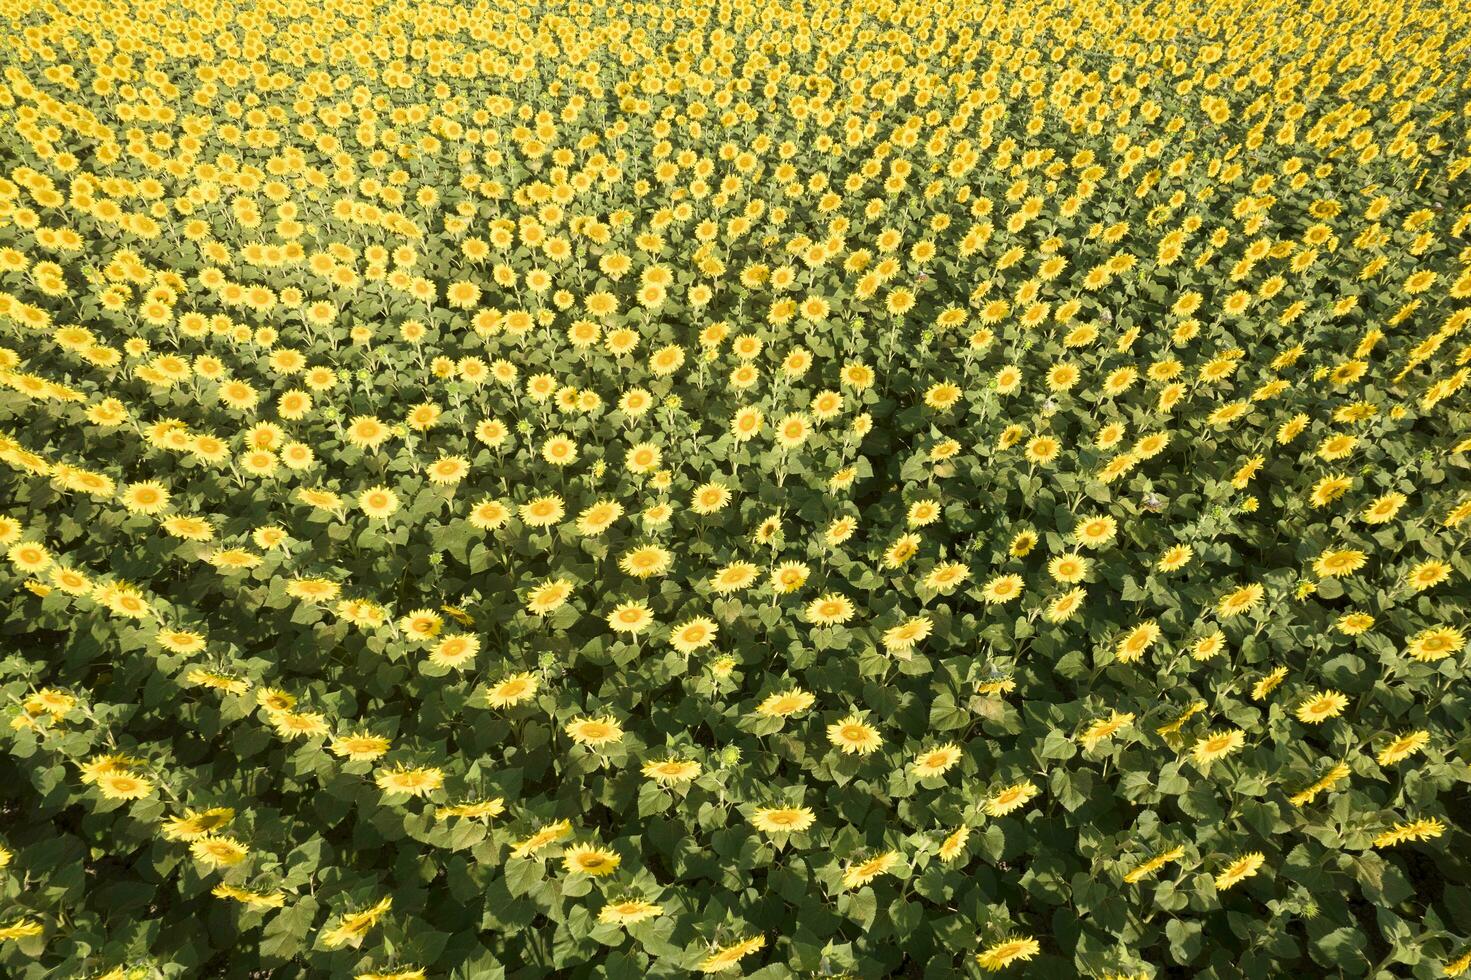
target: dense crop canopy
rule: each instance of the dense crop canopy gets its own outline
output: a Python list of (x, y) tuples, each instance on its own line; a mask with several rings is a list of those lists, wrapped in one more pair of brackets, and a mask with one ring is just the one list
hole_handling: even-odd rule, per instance
[(1471, 529), (1470, 6), (1421, 0), (906, 1), (454, 2), (435, 0), (0, 0), (0, 973), (7, 977), (667, 978), (705, 972), (756, 977), (1440, 977), (1471, 968), (1471, 712), (1467, 536)]

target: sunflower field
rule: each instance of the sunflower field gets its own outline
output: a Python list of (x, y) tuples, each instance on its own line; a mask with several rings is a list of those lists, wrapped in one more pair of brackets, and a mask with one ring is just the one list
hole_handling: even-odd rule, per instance
[(123, 978), (957, 977), (1452, 977), (1471, 973), (1471, 141), (1471, 6), (1440, 0), (958, 0), (543, 0), (0, 0), (0, 976)]

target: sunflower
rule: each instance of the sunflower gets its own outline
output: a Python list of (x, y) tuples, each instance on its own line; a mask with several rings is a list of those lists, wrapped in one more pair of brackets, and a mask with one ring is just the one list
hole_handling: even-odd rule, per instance
[(646, 474), (658, 468), (662, 461), (662, 452), (659, 447), (651, 443), (640, 443), (631, 448), (625, 458), (625, 467), (631, 472), (637, 474)]
[(1250, 458), (1238, 469), (1231, 479), (1231, 484), (1236, 490), (1245, 489), (1249, 483), (1257, 474), (1265, 463), (1265, 458), (1259, 455)]
[(1432, 663), (1446, 658), (1460, 651), (1465, 645), (1465, 639), (1460, 629), (1442, 625), (1423, 630), (1410, 639), (1406, 652), (1412, 659), (1424, 663)]
[(929, 572), (924, 581), (925, 587), (935, 591), (947, 594), (964, 581), (969, 575), (969, 568), (961, 562), (945, 562), (937, 565)]
[(1014, 365), (1005, 365), (996, 374), (993, 381), (994, 388), (1000, 395), (1010, 395), (1019, 389), (1024, 379), (1024, 375), (1020, 368)]
[(297, 704), (296, 697), (282, 690), (267, 687), (259, 689), (256, 696), (256, 702), (265, 712), (268, 716), (292, 710)]
[(1184, 847), (1176, 847), (1138, 865), (1122, 877), (1126, 883), (1134, 884), (1151, 876), (1166, 865), (1183, 857), (1185, 853)]
[(835, 391), (820, 391), (812, 396), (812, 415), (825, 422), (835, 418), (843, 409), (843, 396)]
[(377, 486), (362, 491), (358, 497), (359, 508), (370, 518), (378, 520), (386, 520), (399, 510), (400, 503), (396, 494), (391, 490), (382, 486)]
[(165, 820), (163, 826), (164, 836), (171, 840), (191, 841), (204, 836), (225, 825), (233, 819), (235, 812), (231, 807), (217, 807), (199, 811), (188, 809), (182, 815)]
[(158, 643), (165, 649), (171, 652), (183, 655), (188, 655), (199, 652), (205, 645), (205, 640), (202, 635), (194, 631), (161, 629), (157, 636)]
[(1117, 523), (1112, 517), (1105, 515), (1098, 515), (1081, 522), (1076, 526), (1073, 533), (1074, 539), (1079, 545), (1095, 549), (1103, 547), (1113, 540), (1117, 530)]
[(41, 935), (46, 931), (41, 923), (25, 918), (20, 918), (9, 924), (0, 928), (0, 941), (11, 940), (19, 940)]
[(594, 877), (602, 877), (613, 873), (621, 862), (621, 857), (612, 850), (590, 846), (579, 845), (566, 848), (563, 857), (563, 867), (568, 874), (582, 874)]
[(740, 960), (764, 947), (766, 943), (765, 936), (759, 934), (722, 947), (717, 947), (712, 953), (700, 960), (696, 967), (700, 973), (719, 973), (734, 968)]
[(597, 921), (601, 924), (632, 925), (661, 915), (665, 912), (662, 907), (654, 903), (638, 899), (627, 899), (622, 901), (609, 903), (600, 910)]
[(950, 863), (961, 857), (971, 834), (970, 827), (962, 825), (947, 835), (938, 848), (938, 855), (943, 862)]
[(995, 817), (1004, 816), (1023, 807), (1041, 791), (1029, 780), (1004, 787), (987, 797), (983, 804), (986, 814)]
[(576, 461), (579, 455), (578, 447), (574, 441), (564, 436), (551, 436), (544, 442), (541, 452), (543, 459), (555, 466), (567, 466)]
[(330, 580), (318, 578), (289, 579), (285, 588), (289, 595), (302, 600), (312, 602), (329, 602), (340, 594), (340, 586)]
[[(891, 569), (901, 567), (918, 552), (921, 539), (915, 534), (906, 534), (901, 536), (886, 549), (884, 557), (884, 566)], [(827, 537), (829, 544), (840, 544), (848, 538), (856, 528), (858, 522), (851, 518), (844, 518), (834, 522), (828, 529)]]
[(59, 718), (67, 714), (78, 702), (76, 697), (65, 691), (53, 688), (47, 688), (38, 691), (27, 698), (23, 705), (26, 712), (31, 715), (48, 714), (55, 718)]
[(230, 899), (257, 909), (282, 908), (286, 900), (286, 893), (279, 891), (265, 892), (236, 887), (222, 882), (210, 892), (216, 897)]
[(961, 387), (949, 382), (942, 382), (931, 386), (924, 394), (924, 401), (927, 406), (938, 411), (947, 411), (957, 403), (963, 393)]
[(1168, 431), (1159, 431), (1142, 436), (1136, 443), (1133, 452), (1140, 460), (1148, 460), (1157, 455), (1168, 446), (1171, 436)]
[(208, 521), (202, 518), (190, 516), (174, 516), (163, 521), (161, 525), (164, 530), (173, 537), (189, 541), (208, 541), (214, 537), (214, 528)]
[(374, 905), (358, 912), (344, 915), (337, 926), (324, 932), (322, 936), (323, 944), (331, 950), (346, 945), (358, 946), (366, 935), (392, 907), (392, 900), (390, 896), (381, 900)]
[(1422, 751), (1430, 740), (1430, 734), (1423, 730), (1415, 730), (1396, 737), (1377, 754), (1376, 760), (1380, 766), (1392, 765)]
[(477, 423), (474, 432), (476, 439), (485, 445), (493, 449), (502, 446), (509, 435), (509, 430), (503, 421), (496, 418), (486, 418)]
[(511, 855), (520, 858), (525, 858), (550, 845), (571, 835), (572, 831), (570, 821), (562, 820), (545, 826), (533, 834), (513, 844)]
[(806, 807), (757, 807), (752, 814), (751, 822), (757, 829), (769, 834), (803, 832), (810, 828), (815, 821), (815, 813)]
[(1048, 564), (1048, 572), (1057, 581), (1067, 584), (1075, 583), (1082, 580), (1089, 572), (1090, 564), (1089, 560), (1077, 552), (1069, 552), (1053, 557)]
[(1111, 711), (1108, 717), (1096, 720), (1090, 724), (1077, 739), (1085, 749), (1091, 751), (1102, 741), (1111, 737), (1118, 732), (1132, 725), (1135, 717), (1133, 713), (1120, 713), (1116, 711)]
[(374, 761), (386, 753), (391, 748), (391, 742), (388, 738), (365, 731), (359, 731), (333, 738), (329, 747), (332, 753), (353, 762)]
[(324, 716), (315, 712), (298, 712), (287, 711), (276, 713), (270, 720), (279, 735), (286, 739), (303, 738), (315, 738), (326, 734), (330, 729)]
[(882, 739), (877, 729), (863, 721), (858, 715), (851, 715), (826, 727), (829, 742), (845, 754), (867, 755), (877, 750), (882, 745)]
[(1190, 562), (1193, 556), (1193, 549), (1188, 545), (1174, 545), (1165, 551), (1158, 560), (1156, 567), (1160, 572), (1173, 572), (1183, 567)]
[(83, 783), (96, 784), (103, 775), (117, 773), (124, 773), (143, 764), (143, 760), (125, 755), (113, 753), (96, 757), (80, 765)]
[(1311, 804), (1318, 795), (1331, 789), (1336, 785), (1349, 777), (1351, 773), (1349, 766), (1343, 762), (1338, 762), (1321, 778), (1305, 789), (1290, 796), (1288, 801), (1294, 806), (1299, 807)]
[(437, 818), (459, 817), (469, 819), (492, 819), (503, 814), (506, 809), (504, 800), (499, 797), (490, 799), (468, 800), (435, 808), (435, 814)]
[(569, 738), (578, 744), (596, 747), (621, 741), (624, 733), (622, 727), (611, 717), (605, 716), (596, 718), (579, 717), (568, 723), (564, 729)]
[(208, 687), (231, 694), (242, 694), (249, 690), (250, 684), (246, 680), (226, 674), (196, 668), (189, 671), (185, 676), (186, 681), (191, 684)]
[(248, 856), (249, 850), (244, 844), (234, 838), (209, 834), (191, 842), (190, 850), (195, 859), (213, 868), (228, 867), (238, 864)]
[(1406, 495), (1395, 492), (1391, 492), (1381, 496), (1369, 504), (1360, 514), (1360, 520), (1369, 524), (1382, 524), (1392, 520), (1407, 501)]
[(1115, 655), (1120, 662), (1131, 663), (1139, 661), (1161, 634), (1160, 628), (1152, 619), (1136, 626), (1122, 637), (1117, 644)]
[(789, 451), (798, 447), (806, 440), (811, 430), (811, 424), (804, 414), (794, 413), (784, 417), (776, 424), (775, 435), (776, 442), (783, 449)]
[(1362, 634), (1373, 627), (1376, 619), (1371, 615), (1359, 612), (1344, 614), (1334, 622), (1333, 628), (1344, 635), (1355, 636)]
[(1045, 613), (1046, 619), (1051, 622), (1063, 622), (1071, 618), (1082, 606), (1087, 594), (1084, 588), (1078, 587), (1053, 598), (1049, 603)]
[(697, 515), (705, 516), (715, 513), (724, 507), (732, 499), (732, 492), (720, 483), (708, 482), (694, 489), (690, 510)]
[(1023, 579), (1018, 575), (1010, 574), (993, 577), (982, 589), (982, 600), (989, 604), (1002, 604), (1013, 600), (1020, 596), (1024, 587)]
[(117, 615), (134, 619), (143, 619), (152, 614), (152, 607), (140, 592), (134, 587), (118, 583), (114, 583), (94, 589), (93, 598)]
[(1443, 821), (1437, 818), (1421, 819), (1405, 822), (1398, 822), (1389, 830), (1376, 835), (1373, 843), (1376, 848), (1395, 846), (1405, 842), (1429, 840), (1442, 836), (1447, 828)]
[(318, 509), (333, 512), (341, 510), (343, 506), (342, 498), (336, 493), (324, 488), (316, 488), (300, 487), (295, 492), (296, 499), (302, 503)]
[(787, 717), (807, 710), (815, 701), (814, 695), (799, 688), (782, 693), (769, 695), (755, 709), (758, 714), (767, 717)]
[(1426, 560), (1416, 565), (1407, 575), (1407, 585), (1416, 592), (1428, 590), (1446, 580), (1451, 574), (1451, 568), (1447, 563), (1436, 560)]
[(1355, 436), (1340, 433), (1328, 437), (1321, 442), (1315, 452), (1322, 459), (1329, 461), (1334, 461), (1342, 459), (1350, 455), (1359, 441)]
[(831, 626), (845, 624), (853, 618), (855, 611), (854, 604), (847, 597), (837, 593), (829, 593), (812, 600), (806, 608), (806, 617), (808, 621), (821, 626)]
[(472, 634), (457, 633), (446, 636), (438, 641), (430, 651), (429, 660), (435, 664), (457, 670), (466, 670), (473, 666), (480, 647), (480, 640)]
[(776, 566), (771, 573), (771, 589), (778, 594), (789, 594), (798, 590), (805, 584), (810, 574), (810, 569), (806, 564), (796, 561), (786, 561)]
[(1217, 630), (1198, 639), (1192, 646), (1190, 650), (1191, 657), (1198, 661), (1206, 661), (1218, 656), (1225, 648), (1225, 635)]
[(652, 761), (645, 763), (641, 770), (644, 775), (662, 786), (676, 785), (690, 781), (698, 777), (702, 771), (701, 765), (696, 761), (672, 758), (661, 761)]
[(1446, 963), (1442, 969), (1442, 975), (1446, 977), (1459, 977), (1471, 970), (1471, 949), (1452, 960)]
[(1257, 874), (1266, 859), (1261, 852), (1253, 852), (1244, 855), (1234, 861), (1214, 877), (1214, 885), (1218, 891), (1225, 891), (1241, 881)]
[(533, 499), (517, 508), (521, 521), (529, 527), (540, 528), (550, 527), (563, 517), (565, 509), (562, 499), (554, 494)]
[(609, 628), (615, 631), (635, 636), (647, 629), (653, 623), (653, 614), (644, 601), (629, 601), (620, 604), (608, 614), (607, 621)]
[(717, 571), (710, 581), (710, 589), (718, 595), (729, 595), (746, 588), (754, 582), (759, 571), (756, 565), (745, 561), (735, 561)]
[(940, 518), (940, 505), (934, 500), (920, 500), (910, 504), (906, 517), (906, 521), (910, 527), (921, 527), (932, 523)]
[(669, 644), (682, 654), (687, 655), (713, 643), (718, 632), (718, 628), (714, 621), (706, 617), (696, 617), (670, 629)]
[(418, 609), (411, 612), (399, 620), (398, 626), (406, 638), (414, 642), (427, 642), (440, 635), (444, 622), (443, 617), (432, 610)]
[(1257, 608), (1264, 598), (1265, 590), (1260, 584), (1252, 583), (1228, 593), (1220, 599), (1217, 605), (1217, 614), (1223, 618), (1227, 618), (1248, 613)]
[(842, 883), (844, 889), (858, 888), (883, 874), (889, 873), (901, 857), (897, 851), (885, 851), (862, 862), (848, 866), (843, 870)]
[(565, 578), (557, 578), (540, 583), (529, 592), (526, 602), (527, 611), (534, 615), (547, 615), (562, 607), (573, 594), (573, 584)]
[(922, 778), (929, 778), (943, 774), (958, 762), (962, 754), (959, 746), (954, 743), (947, 743), (918, 754), (912, 764), (915, 773)]
[(410, 408), (406, 416), (404, 424), (409, 428), (419, 432), (427, 431), (439, 423), (443, 411), (434, 402), (424, 402)]
[(353, 980), (425, 980), (426, 972), (423, 968), (411, 968), (393, 969), (386, 972), (374, 971), (356, 974)]
[(150, 515), (159, 513), (169, 506), (171, 496), (168, 490), (158, 481), (145, 481), (131, 484), (123, 488), (121, 495), (123, 506), (131, 512)]
[(469, 462), (463, 456), (448, 455), (440, 457), (426, 468), (426, 476), (431, 483), (441, 486), (452, 486), (463, 480), (470, 470)]
[(1028, 961), (1040, 952), (1040, 945), (1037, 940), (1029, 937), (1014, 937), (989, 946), (977, 955), (976, 959), (982, 969), (988, 972), (998, 972), (1015, 963)]
[(405, 795), (413, 797), (425, 797), (442, 787), (444, 779), (443, 771), (435, 767), (413, 767), (397, 766), (391, 769), (381, 770), (375, 777), (375, 784), (388, 795)]
[[(349, 443), (359, 448), (375, 451), (393, 435), (389, 426), (372, 416), (358, 416), (350, 421), (345, 434)], [(311, 374), (307, 378), (310, 385)]]
[(904, 622), (888, 629), (883, 635), (882, 640), (886, 653), (905, 659), (910, 657), (915, 646), (929, 636), (933, 627), (930, 617), (921, 615), (910, 618)]
[(668, 550), (655, 545), (646, 545), (631, 550), (620, 557), (619, 566), (626, 574), (643, 579), (665, 574), (671, 566), (672, 556)]
[(1192, 748), (1191, 753), (1197, 764), (1204, 766), (1238, 751), (1244, 743), (1244, 732), (1238, 729), (1229, 729), (1224, 731), (1212, 732), (1197, 739)]
[(1327, 550), (1314, 561), (1314, 572), (1321, 577), (1344, 577), (1358, 571), (1367, 561), (1367, 556), (1364, 552), (1353, 549)]
[(1348, 703), (1347, 697), (1339, 692), (1331, 690), (1311, 695), (1299, 704), (1294, 713), (1298, 720), (1310, 724), (1319, 724), (1340, 714)]
[(535, 674), (525, 672), (509, 675), (490, 687), (485, 693), (486, 700), (490, 707), (498, 709), (517, 705), (528, 700), (536, 694), (539, 688), (539, 681)]
[(858, 525), (856, 518), (849, 516), (844, 516), (836, 519), (828, 525), (823, 534), (824, 541), (830, 546), (840, 545), (848, 540), (856, 530)]
[(1331, 475), (1322, 478), (1314, 485), (1309, 494), (1309, 501), (1314, 507), (1319, 508), (1325, 507), (1344, 494), (1353, 486), (1352, 478), (1342, 475)]
[(1266, 675), (1256, 682), (1252, 689), (1251, 694), (1252, 699), (1260, 701), (1267, 697), (1288, 675), (1288, 668), (1279, 666), (1270, 671)]
[(101, 772), (94, 781), (102, 795), (108, 799), (134, 800), (145, 798), (153, 793), (154, 785), (148, 778), (123, 771)]

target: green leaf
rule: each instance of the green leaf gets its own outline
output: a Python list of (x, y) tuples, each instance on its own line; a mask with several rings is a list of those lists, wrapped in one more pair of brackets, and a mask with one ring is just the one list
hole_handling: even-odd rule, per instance
[(511, 857), (506, 860), (504, 870), (506, 886), (512, 895), (526, 895), (544, 876), (544, 868), (541, 861), (534, 859), (524, 859)]
[(1193, 920), (1171, 919), (1166, 925), (1166, 933), (1170, 946), (1170, 953), (1175, 962), (1182, 965), (1192, 962), (1199, 953), (1202, 946), (1202, 928), (1199, 922)]
[(957, 705), (952, 695), (947, 692), (940, 692), (931, 703), (929, 714), (929, 729), (937, 731), (946, 731), (962, 728), (970, 723), (970, 713)]
[(281, 963), (294, 958), (304, 947), (319, 907), (318, 902), (310, 896), (303, 896), (281, 910), (265, 925), (259, 949), (263, 960), (272, 963)]

